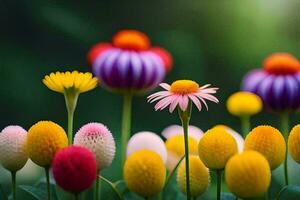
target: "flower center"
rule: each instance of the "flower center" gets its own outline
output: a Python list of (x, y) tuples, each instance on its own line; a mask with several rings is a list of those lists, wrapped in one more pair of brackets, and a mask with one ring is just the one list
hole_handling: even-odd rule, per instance
[(113, 38), (113, 45), (120, 48), (125, 49), (139, 51), (148, 49), (150, 47), (150, 43), (149, 39), (144, 33), (134, 30), (125, 30), (118, 32)]
[(287, 74), (294, 74), (300, 71), (300, 63), (297, 58), (287, 53), (275, 53), (265, 59), (263, 65), (264, 65), (264, 69), (268, 72), (274, 74), (282, 75)]
[(182, 94), (182, 95), (186, 94), (193, 93), (197, 92), (199, 90), (199, 86), (195, 81), (187, 80), (177, 80), (171, 84), (171, 88), (170, 91), (177, 94)]

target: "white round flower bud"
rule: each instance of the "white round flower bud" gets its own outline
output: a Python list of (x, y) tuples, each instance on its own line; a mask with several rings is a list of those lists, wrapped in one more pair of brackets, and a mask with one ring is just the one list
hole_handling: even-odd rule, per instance
[[(182, 135), (184, 134), (183, 127), (178, 125), (171, 125), (167, 127), (161, 133), (164, 138), (168, 139), (174, 136), (175, 135)], [(199, 128), (195, 126), (191, 125), (189, 125), (188, 128), (188, 135), (193, 138), (197, 141), (199, 142), (201, 138), (203, 135), (203, 131)]]
[(3, 167), (12, 172), (15, 172), (23, 168), (26, 163), (28, 159), (27, 151), (26, 150), (26, 146), (27, 132), (22, 127), (18, 126), (8, 126), (1, 131), (0, 136), (0, 162), (3, 166)]

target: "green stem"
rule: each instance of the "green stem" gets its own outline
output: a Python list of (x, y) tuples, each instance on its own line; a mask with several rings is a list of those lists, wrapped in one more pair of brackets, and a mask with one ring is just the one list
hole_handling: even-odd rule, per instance
[(189, 200), (191, 199), (190, 190), (190, 185), (189, 168), (189, 154), (188, 137), (188, 128), (191, 115), (192, 105), (189, 101), (189, 103), (188, 108), (184, 111), (181, 110), (179, 106), (178, 108), (179, 114), (184, 132), (184, 136), (185, 152), (186, 173), (186, 190), (187, 200)]
[(66, 107), (67, 107), (68, 119), (68, 143), (70, 146), (73, 142), (73, 121), (74, 113), (76, 108), (78, 97), (79, 96), (78, 92), (74, 91), (71, 88), (70, 90), (66, 91), (64, 95), (65, 99)]
[(269, 196), (268, 192), (269, 192), (268, 190), (265, 194), (265, 200), (269, 200)]
[(122, 145), (121, 150), (122, 155), (121, 164), (121, 168), (122, 168), (125, 162), (126, 154), (126, 149), (128, 141), (130, 136), (131, 126), (131, 121), (132, 103), (132, 96), (131, 94), (128, 94), (124, 95), (123, 109), (122, 118), (122, 140), (121, 138)]
[(113, 183), (107, 179), (100, 175), (97, 177), (99, 178), (105, 182), (110, 185), (110, 186), (117, 195), (119, 200), (124, 200), (123, 196), (121, 194), (118, 190), (117, 187), (116, 188), (118, 181), (117, 183)]
[(79, 200), (79, 194), (74, 194), (74, 198), (75, 200)]
[(11, 199), (16, 200), (16, 172), (11, 172), (12, 184), (12, 196), (13, 198)]
[[(284, 136), (286, 142), (286, 146), (287, 145), (289, 133), (289, 113), (282, 113), (281, 118), (281, 129), (282, 133)], [(288, 185), (289, 184), (288, 173), (288, 151), (286, 151), (285, 159), (284, 164), (284, 173), (285, 181), (285, 185)]]
[(0, 200), (2, 198), (3, 199), (7, 199), (7, 197), (3, 189), (1, 183), (0, 185)]
[(280, 197), (283, 191), (284, 191), (289, 187), (287, 185), (281, 188), (281, 189), (276, 196), (276, 200), (280, 200)]
[(168, 176), (166, 180), (164, 188), (165, 187), (166, 187), (175, 173), (180, 164), (185, 157), (184, 155), (182, 158), (181, 156), (181, 158), (176, 165), (172, 170)]
[(250, 117), (248, 116), (242, 116), (241, 119), (241, 125), (242, 135), (244, 139), (250, 131), (250, 125), (251, 127), (250, 122)]
[(74, 112), (68, 112), (68, 143), (70, 146), (73, 142), (73, 120)]
[(45, 167), (46, 180), (47, 184), (47, 190), (48, 200), (51, 200), (51, 193), (50, 180), (49, 167)]
[(217, 178), (217, 200), (221, 200), (221, 187), (222, 183), (221, 185), (222, 181), (222, 170), (216, 170)]
[(100, 183), (100, 179), (98, 177), (96, 180), (94, 191), (94, 200), (99, 200), (100, 198), (100, 194), (101, 188), (99, 187), (101, 187)]

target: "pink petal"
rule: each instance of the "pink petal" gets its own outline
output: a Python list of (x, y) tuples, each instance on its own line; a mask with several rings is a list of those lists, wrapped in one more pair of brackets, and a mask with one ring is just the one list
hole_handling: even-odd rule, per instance
[(173, 94), (171, 94), (171, 93), (167, 91), (163, 91), (160, 95), (157, 95), (148, 99), (148, 102), (153, 103), (151, 102), (157, 101), (163, 98), (165, 98)]
[(168, 100), (168, 103), (167, 103), (160, 108), (160, 110), (162, 110), (173, 103), (176, 99), (178, 97), (174, 96), (170, 96)]
[(207, 94), (202, 94), (201, 97), (205, 99), (207, 99), (213, 102), (218, 103), (219, 103), (219, 100), (215, 97), (213, 95)]
[(168, 96), (170, 97), (167, 97), (159, 101), (155, 106), (155, 110), (158, 111), (156, 110), (161, 110), (168, 106), (168, 105), (172, 103), (172, 99), (175, 97), (172, 96)]
[(147, 97), (149, 103), (152, 99), (155, 99), (157, 97), (166, 96), (168, 94), (172, 94), (170, 92), (166, 91), (159, 91), (161, 92), (157, 92)]
[(199, 88), (201, 90), (206, 88), (210, 86), (212, 84), (207, 84)]
[(202, 92), (198, 92), (198, 93), (193, 94), (198, 97), (202, 97), (201, 98), (209, 100), (214, 102), (217, 103), (219, 102), (217, 98), (212, 95), (203, 93)]
[(206, 108), (206, 110), (208, 110), (208, 106), (205, 100), (206, 99), (201, 98), (203, 97), (198, 97), (205, 106)]
[(174, 99), (169, 108), (169, 112), (172, 113), (177, 106), (180, 98), (182, 98), (178, 95), (176, 95)]
[(187, 96), (189, 96), (189, 97), (193, 102), (196, 106), (199, 111), (201, 111), (202, 107), (201, 102), (197, 99), (198, 98), (191, 94)]
[(179, 104), (180, 108), (184, 111), (186, 110), (188, 106), (189, 100), (188, 96), (184, 95), (182, 95), (180, 99), (179, 97)]
[(168, 90), (170, 90), (170, 85), (166, 83), (161, 83), (160, 86), (166, 90), (170, 91)]
[(200, 89), (199, 92), (205, 93), (210, 94), (208, 93), (212, 94), (217, 93), (215, 92), (219, 89), (217, 88), (208, 88), (206, 89)]

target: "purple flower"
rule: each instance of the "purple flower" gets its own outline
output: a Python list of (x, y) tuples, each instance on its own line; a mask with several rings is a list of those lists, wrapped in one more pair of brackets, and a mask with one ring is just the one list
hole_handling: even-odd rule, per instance
[(252, 92), (260, 96), (266, 107), (271, 110), (279, 112), (288, 111), (294, 111), (300, 108), (300, 65), (297, 59), (288, 54), (284, 53), (276, 53), (266, 58), (264, 62), (264, 69), (256, 69), (249, 72), (244, 78), (242, 84), (242, 90)]
[(136, 92), (141, 92), (149, 90), (155, 87), (162, 82), (164, 78), (166, 73), (163, 62), (159, 56), (154, 53), (150, 51), (143, 51), (139, 52), (117, 48), (110, 48), (99, 56), (96, 59), (93, 64), (93, 72), (100, 80), (102, 84), (111, 89), (116, 90)]

